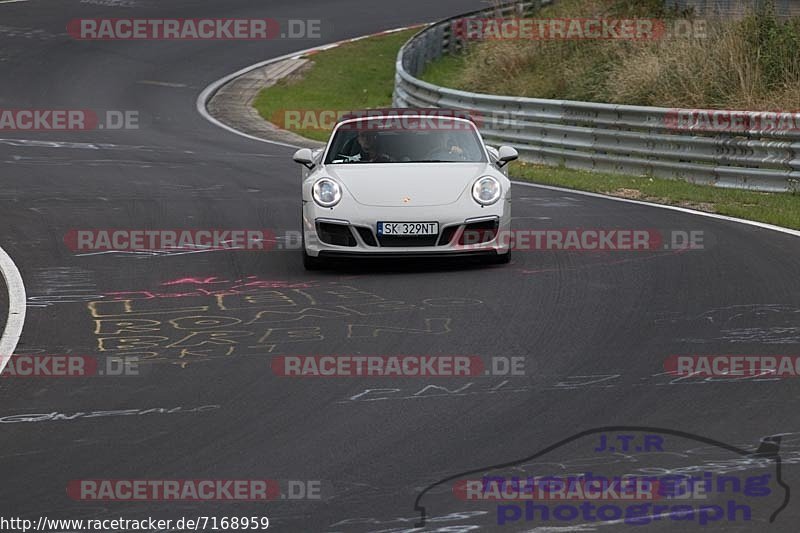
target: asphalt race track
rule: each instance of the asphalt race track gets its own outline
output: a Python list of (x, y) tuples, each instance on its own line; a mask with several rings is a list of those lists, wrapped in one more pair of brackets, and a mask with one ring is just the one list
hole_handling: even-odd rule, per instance
[[(79, 132), (4, 132), (0, 141), (0, 244), (20, 267), (28, 296), (28, 313), (17, 354), (105, 354), (118, 341), (106, 339), (128, 319), (145, 320), (163, 336), (159, 349), (132, 350), (144, 359), (139, 376), (50, 379), (5, 379), (0, 386), (0, 515), (30, 518), (172, 518), (204, 516), (268, 516), (276, 531), (619, 531), (633, 527), (617, 523), (515, 521), (499, 527), (494, 506), (455, 499), (444, 484), (423, 498), (429, 522), (416, 530), (415, 497), (427, 486), (457, 474), (523, 458), (582, 431), (605, 426), (645, 426), (680, 431), (751, 450), (765, 437), (779, 435), (784, 482), (800, 491), (800, 427), (796, 379), (678, 380), (664, 373), (664, 359), (673, 354), (798, 354), (800, 350), (800, 248), (795, 236), (696, 215), (522, 185), (514, 189), (514, 228), (625, 228), (704, 232), (704, 249), (631, 252), (517, 251), (510, 265), (492, 266), (392, 262), (305, 273), (299, 251), (75, 254), (65, 245), (64, 235), (75, 228), (269, 228), (277, 233), (299, 229), (299, 172), (290, 149), (248, 140), (213, 126), (195, 111), (196, 96), (210, 83), (249, 64), (312, 46), (477, 9), (481, 1), (239, 0), (133, 0), (119, 6), (75, 0), (34, 0), (0, 5), (0, 108), (137, 110), (142, 118), (139, 130)], [(322, 19), (324, 39), (257, 42), (78, 42), (64, 30), (70, 18), (101, 17), (268, 17)], [(274, 356), (296, 354), (451, 354), (525, 358), (524, 377), (296, 379), (275, 376), (269, 362)], [(162, 502), (74, 501), (65, 490), (72, 479), (261, 479), (321, 481), (323, 498), (264, 502)], [(718, 521), (706, 526), (663, 520), (635, 527), (645, 530), (797, 531), (800, 503), (795, 499), (769, 524), (784, 495), (775, 493), (754, 503), (751, 523)], [(731, 451), (668, 435), (658, 461), (675, 469), (724, 464), (748, 476), (770, 471), (755, 459), (731, 462)], [(648, 464), (652, 457), (626, 453), (599, 460), (592, 447), (573, 443), (544, 458), (540, 471), (565, 474), (594, 457), (597, 467), (619, 471)], [(169, 320), (202, 315), (217, 316), (237, 332), (232, 342), (190, 339)], [(254, 300), (243, 289), (264, 289)]]

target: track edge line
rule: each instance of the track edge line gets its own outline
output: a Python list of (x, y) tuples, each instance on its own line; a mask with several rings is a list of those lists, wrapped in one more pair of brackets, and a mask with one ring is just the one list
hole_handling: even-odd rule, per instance
[(750, 220), (712, 213), (676, 206), (655, 203), (618, 197), (597, 193), (549, 185), (539, 184), (525, 181), (511, 180), (514, 184), (586, 196), (608, 200), (629, 203), (648, 207), (665, 209), (699, 216), (748, 225), (760, 228), (779, 232), (797, 237), (800, 237), (800, 230), (793, 229), (757, 221)]

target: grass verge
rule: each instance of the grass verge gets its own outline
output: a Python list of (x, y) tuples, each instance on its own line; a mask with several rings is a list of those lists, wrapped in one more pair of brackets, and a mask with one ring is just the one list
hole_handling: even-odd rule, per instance
[[(386, 107), (391, 104), (394, 84), (395, 60), (400, 47), (420, 30), (412, 29), (345, 44), (333, 49), (315, 54), (311, 68), (305, 71), (303, 77), (291, 77), (280, 81), (274, 86), (262, 90), (254, 102), (255, 107), (262, 117), (271, 122), (283, 125), (283, 121), (279, 117), (287, 110), (301, 111), (304, 117), (318, 117), (321, 111), (346, 111), (371, 108)], [(312, 122), (311, 127), (286, 129), (315, 140), (326, 141), (329, 135), (329, 130), (314, 127)], [(309, 125), (309, 121), (300, 121), (301, 125)]]
[[(389, 35), (369, 38), (313, 55), (313, 65), (301, 76), (286, 80), (260, 93), (255, 104), (262, 117), (269, 119), (282, 110), (351, 110), (390, 106), (394, 80), (394, 62), (399, 49), (417, 30), (411, 30)], [(800, 229), (800, 194), (784, 193), (763, 193), (692, 184), (682, 181), (572, 170), (561, 167), (548, 167), (514, 162), (510, 172), (514, 178), (533, 182), (607, 194), (657, 203), (679, 206)], [(318, 140), (326, 141), (330, 132), (316, 129), (291, 129), (296, 133)], [(447, 72), (439, 70), (442, 79), (435, 80), (446, 85)], [(443, 63), (452, 62), (452, 69), (457, 67), (458, 58), (452, 58)]]
[(757, 221), (800, 230), (800, 195), (793, 193), (766, 193), (693, 184), (685, 181), (592, 172), (556, 167), (549, 167), (518, 162), (512, 170), (515, 178), (542, 184), (552, 185), (661, 204), (671, 205)]

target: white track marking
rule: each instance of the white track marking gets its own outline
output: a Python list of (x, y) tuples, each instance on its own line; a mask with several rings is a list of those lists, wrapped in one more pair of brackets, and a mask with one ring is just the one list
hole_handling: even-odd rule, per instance
[(26, 312), (26, 294), (22, 278), (18, 269), (11, 258), (4, 250), (0, 247), (0, 273), (3, 277), (8, 290), (8, 318), (3, 333), (0, 337), (0, 372), (2, 372), (15, 350), (23, 328)]
[(29, 0), (0, 0), (0, 4), (23, 2), (25, 2)]
[(184, 88), (188, 87), (188, 85), (180, 83), (167, 82), (152, 80), (140, 80), (135, 83), (140, 84), (158, 86), (162, 87), (177, 88)]
[(634, 204), (639, 205), (676, 211), (684, 213), (753, 226), (795, 236), (800, 238), (800, 231), (770, 224), (706, 212), (675, 206), (647, 202), (605, 195), (603, 194), (577, 190), (554, 186), (537, 184), (528, 182), (512, 181), (516, 185), (520, 185), (591, 197)]

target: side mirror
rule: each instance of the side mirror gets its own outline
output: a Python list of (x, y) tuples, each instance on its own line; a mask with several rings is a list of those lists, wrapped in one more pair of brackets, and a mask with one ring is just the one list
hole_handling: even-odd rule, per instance
[(302, 148), (297, 150), (293, 156), (293, 160), (298, 163), (304, 165), (307, 169), (312, 169), (315, 165), (311, 149), (307, 148)]
[(498, 167), (502, 167), (512, 161), (517, 160), (519, 156), (518, 152), (515, 148), (508, 146), (501, 146), (498, 151)]

